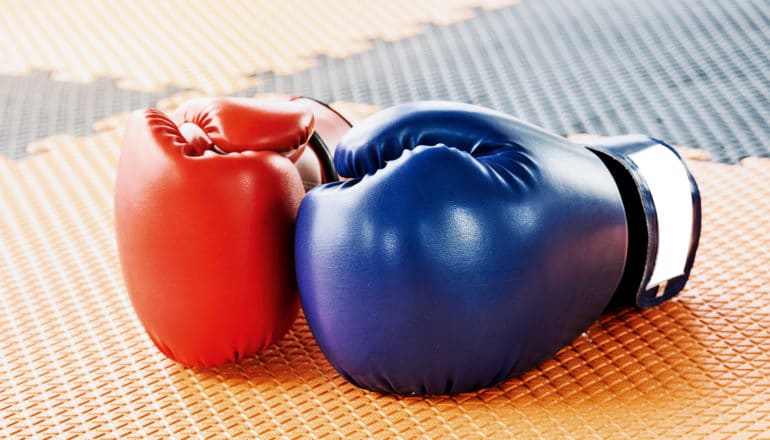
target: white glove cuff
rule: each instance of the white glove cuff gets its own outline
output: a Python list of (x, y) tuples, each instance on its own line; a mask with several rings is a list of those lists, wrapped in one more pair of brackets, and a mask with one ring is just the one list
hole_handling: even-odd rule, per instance
[[(621, 166), (632, 178), (638, 192), (631, 197), (623, 195), (624, 204), (641, 202), (642, 210), (632, 211), (639, 215), (644, 214), (645, 222), (629, 220), (629, 226), (646, 227), (647, 231), (629, 231), (630, 238), (646, 235), (646, 244), (638, 247), (637, 252), (646, 250), (646, 257), (629, 256), (628, 261), (644, 262), (644, 268), (630, 268), (632, 272), (642, 273), (641, 281), (637, 275), (632, 287), (627, 284), (620, 287), (636, 289), (635, 305), (642, 307), (658, 304), (675, 295), (683, 288), (689, 276), (699, 239), (701, 215), (699, 191), (695, 180), (676, 151), (665, 143), (641, 134), (598, 139), (590, 148), (601, 155), (606, 164), (608, 159), (614, 162), (617, 174), (617, 165)], [(621, 192), (632, 190), (621, 186)], [(631, 293), (618, 292), (623, 295)], [(627, 206), (627, 213), (631, 212)]]

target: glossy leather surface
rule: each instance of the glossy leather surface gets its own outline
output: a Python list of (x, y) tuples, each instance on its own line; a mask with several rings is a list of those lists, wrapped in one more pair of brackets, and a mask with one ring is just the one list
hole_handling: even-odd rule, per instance
[(624, 206), (612, 176), (597, 156), (583, 147), (506, 115), (471, 105), (428, 101), (389, 108), (363, 121), (342, 138), (334, 155), (339, 174), (352, 180), (323, 185), (308, 193), (299, 210), (295, 248), (300, 295), (307, 319), (323, 353), (344, 377), (359, 386), (383, 392), (430, 394), (456, 393), (486, 387), (536, 366), (586, 329), (608, 304), (623, 274), (628, 235)]
[(186, 123), (191, 123), (200, 128), (217, 147), (224, 152), (262, 151), (293, 152), (305, 145), (314, 127), (314, 115), (308, 104), (298, 101), (259, 100), (248, 98), (227, 97), (225, 98), (200, 98), (191, 100), (185, 103), (173, 113), (174, 122), (180, 126)]
[(233, 361), (263, 349), (282, 336), (295, 319), (298, 309), (292, 250), (296, 212), (304, 192), (299, 174), (290, 158), (297, 158), (313, 130), (313, 113), (302, 103), (266, 103), (254, 100), (226, 98), (193, 101), (183, 105), (171, 118), (156, 110), (139, 111), (130, 116), (119, 160), (115, 196), (115, 214), (118, 248), (125, 283), (138, 316), (154, 343), (169, 357), (187, 365), (212, 365)]

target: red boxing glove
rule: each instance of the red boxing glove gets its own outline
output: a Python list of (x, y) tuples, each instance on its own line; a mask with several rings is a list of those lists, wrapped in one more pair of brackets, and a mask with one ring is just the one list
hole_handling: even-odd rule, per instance
[(115, 195), (115, 216), (118, 248), (125, 283), (135, 310), (151, 339), (166, 356), (186, 365), (209, 366), (236, 360), (262, 350), (282, 336), (293, 323), (299, 307), (292, 251), (296, 212), (304, 193), (302, 179), (293, 162), (300, 158), (314, 130), (314, 115), (307, 101), (270, 102), (244, 98), (195, 99), (181, 106), (171, 119), (157, 109), (134, 112), (127, 126), (118, 166)]

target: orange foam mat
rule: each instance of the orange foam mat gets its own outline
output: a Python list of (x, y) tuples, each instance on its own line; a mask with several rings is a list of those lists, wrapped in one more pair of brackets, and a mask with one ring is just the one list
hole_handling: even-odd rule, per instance
[(222, 94), (252, 86), (255, 72), (273, 71), (282, 75), (310, 67), (318, 54), (341, 57), (361, 52), (371, 48), (370, 39), (396, 40), (420, 33), (425, 23), (446, 24), (469, 18), (476, 7), (491, 9), (516, 4), (517, 0), (370, 0), (363, 4), (357, 0), (319, 0), (311, 2), (300, 0), (236, 0), (213, 3), (207, 0), (135, 0), (128, 2), (106, 2), (98, 0), (27, 0), (0, 4), (0, 74), (21, 74), (36, 70), (52, 71), (56, 80), (86, 82), (102, 77), (116, 78), (122, 87), (145, 90), (157, 90), (169, 86), (202, 90), (209, 94)]
[[(103, 125), (103, 130), (88, 138), (54, 137), (40, 143), (38, 153), (18, 161), (0, 160), (0, 437), (182, 437), (393, 438), (569, 437), (630, 438), (712, 437), (767, 438), (770, 431), (770, 252), (770, 159), (748, 159), (735, 166), (692, 159), (688, 162), (700, 184), (703, 201), (703, 235), (691, 281), (680, 297), (644, 312), (630, 309), (603, 317), (584, 334), (537, 369), (484, 391), (450, 397), (401, 397), (381, 395), (356, 388), (339, 377), (319, 351), (302, 316), (285, 338), (262, 354), (231, 365), (209, 369), (187, 369), (164, 358), (149, 341), (134, 314), (121, 280), (113, 235), (112, 192), (122, 124), (119, 117)], [(364, 114), (372, 109), (347, 105), (344, 112)]]

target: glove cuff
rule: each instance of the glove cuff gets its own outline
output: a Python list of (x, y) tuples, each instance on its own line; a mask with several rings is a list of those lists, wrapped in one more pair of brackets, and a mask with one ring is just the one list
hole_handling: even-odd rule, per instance
[(601, 138), (592, 142), (588, 148), (597, 154), (609, 169), (618, 184), (627, 214), (629, 233), (629, 246), (623, 278), (610, 305), (634, 305), (644, 308), (659, 304), (679, 293), (685, 286), (693, 264), (701, 230), (701, 215), (700, 194), (694, 178), (676, 151), (664, 142), (642, 135)]
[(300, 158), (295, 164), (302, 178), (306, 192), (323, 183), (338, 181), (338, 176), (333, 164), (333, 150), (339, 140), (353, 125), (341, 114), (324, 102), (309, 97), (299, 96), (290, 98), (294, 101), (301, 101), (307, 104), (313, 112), (315, 119), (315, 125), (314, 132), (309, 141), (310, 148), (305, 150)]

